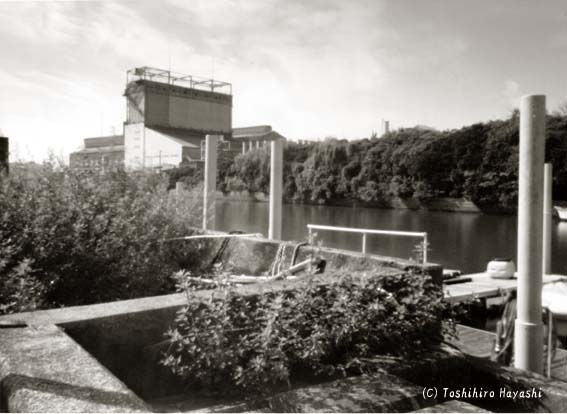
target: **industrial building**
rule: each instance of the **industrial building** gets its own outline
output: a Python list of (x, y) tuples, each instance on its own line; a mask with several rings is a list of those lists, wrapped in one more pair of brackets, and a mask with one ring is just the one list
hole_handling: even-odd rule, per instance
[(124, 167), (124, 135), (114, 135), (99, 137), (85, 138), (83, 148), (70, 154), (70, 167), (87, 171), (103, 171), (120, 169)]
[(237, 152), (240, 147), (242, 154), (256, 148), (260, 148), (266, 146), (269, 142), (277, 140), (285, 140), (285, 138), (277, 132), (272, 130), (271, 126), (267, 125), (260, 126), (255, 126), (238, 128), (232, 129), (232, 137), (231, 139), (234, 149), (235, 147)]
[(177, 74), (165, 70), (143, 67), (128, 71), (126, 89), (124, 93), (127, 103), (127, 117), (124, 126), (125, 148), (125, 167), (133, 169), (148, 167), (158, 167), (165, 168), (179, 165), (183, 161), (195, 161), (201, 159), (201, 142), (207, 134), (229, 137), (232, 131), (232, 102), (231, 87), (230, 83), (207, 79), (198, 79), (190, 75)]
[(205, 135), (222, 135), (218, 150), (235, 155), (246, 152), (253, 148), (258, 148), (273, 140), (286, 139), (266, 125), (232, 129), (232, 87), (230, 83), (209, 79), (202, 79), (165, 70), (147, 67), (141, 67), (128, 71), (124, 95), (126, 99), (126, 117), (123, 136), (88, 138), (84, 140), (84, 148), (71, 154), (70, 163), (72, 167), (94, 170), (117, 166), (133, 169), (149, 168), (164, 169), (176, 167), (181, 164), (202, 163)]

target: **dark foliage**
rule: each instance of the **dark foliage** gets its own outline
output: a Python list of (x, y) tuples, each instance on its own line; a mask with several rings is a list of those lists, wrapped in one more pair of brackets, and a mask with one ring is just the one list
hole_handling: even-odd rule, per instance
[[(287, 142), (284, 153), (284, 196), (290, 201), (325, 204), (341, 200), (351, 200), (379, 205), (392, 197), (415, 198), (423, 202), (445, 197), (465, 198), (472, 201), (482, 208), (515, 209), (517, 202), (517, 187), (519, 116), (516, 110), (509, 119), (476, 124), (459, 129), (440, 132), (421, 128), (408, 128), (389, 133), (384, 137), (353, 141), (333, 140), (305, 145)], [(224, 180), (224, 189), (267, 192), (269, 180), (269, 151), (261, 150), (237, 156)], [(554, 167), (554, 199), (567, 200), (567, 115), (555, 114), (547, 117), (546, 160), (552, 162)]]
[(174, 289), (170, 274), (180, 268), (178, 259), (189, 252), (180, 254), (181, 245), (161, 241), (167, 238), (188, 234), (194, 217), (193, 204), (188, 199), (178, 203), (167, 189), (167, 180), (156, 174), (128, 174), (124, 172), (114, 172), (100, 175), (86, 174), (50, 163), (34, 169), (12, 169), (10, 177), (0, 177), (0, 314), (41, 308), (94, 303), (157, 294)]
[(253, 296), (242, 296), (230, 287), (222, 287), (214, 291), (205, 299), (188, 290), (188, 305), (178, 313), (173, 327), (167, 334), (170, 345), (162, 363), (192, 385), (223, 393), (238, 391), (267, 392), (300, 378), (304, 380), (306, 375), (327, 377), (365, 371), (365, 358), (378, 354), (405, 355), (416, 355), (442, 340), (440, 317), (443, 309), (442, 296), (429, 277), (419, 274), (390, 275), (357, 274), (348, 276), (328, 275), (323, 279), (308, 275), (305, 283), (277, 291), (268, 290)]

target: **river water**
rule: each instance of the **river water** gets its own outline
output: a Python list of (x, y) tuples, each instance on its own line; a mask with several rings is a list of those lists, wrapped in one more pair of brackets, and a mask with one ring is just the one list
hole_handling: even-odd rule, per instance
[[(474, 273), (484, 271), (488, 262), (494, 257), (509, 257), (515, 260), (516, 252), (516, 216), (449, 212), (404, 210), (369, 208), (299, 205), (283, 205), (282, 239), (287, 240), (307, 240), (307, 224), (320, 224), (371, 229), (427, 232), (430, 246), (428, 254), (430, 262), (438, 263), (447, 268), (458, 269), (465, 273)], [(226, 231), (239, 230), (267, 235), (268, 227), (268, 203), (262, 203), (231, 201), (218, 201), (216, 209), (216, 229)], [(370, 235), (367, 241), (367, 252), (381, 255), (408, 258), (416, 258), (415, 247), (421, 239), (392, 236)], [(567, 274), (567, 222), (554, 221), (553, 225), (552, 244), (552, 271), (556, 273)], [(336, 247), (357, 251), (361, 251), (361, 235), (318, 231), (317, 237), (325, 246)]]

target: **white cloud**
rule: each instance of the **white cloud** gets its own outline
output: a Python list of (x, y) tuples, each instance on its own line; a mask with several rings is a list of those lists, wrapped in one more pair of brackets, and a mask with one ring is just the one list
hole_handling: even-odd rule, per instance
[[(532, 6), (514, 9), (514, 17), (507, 21), (506, 7), (500, 5), (496, 14), (487, 1), (484, 8), (454, 4), (450, 1), (397, 2), (381, 0), (278, 0), (110, 1), (0, 2), (0, 55), (4, 59), (0, 71), (0, 124), (7, 134), (30, 148), (35, 157), (42, 157), (47, 147), (74, 149), (86, 135), (106, 133), (123, 122), (125, 105), (122, 95), (126, 70), (138, 66), (155, 66), (200, 76), (210, 76), (233, 83), (234, 97), (233, 121), (236, 126), (268, 123), (289, 138), (326, 136), (360, 137), (379, 129), (382, 117), (397, 125), (427, 124), (443, 128), (497, 116), (506, 107), (516, 104), (521, 88), (539, 89), (538, 67), (516, 64), (525, 57), (509, 40), (521, 35), (523, 45), (530, 42), (520, 29)], [(564, 33), (553, 29), (559, 20), (545, 25), (547, 12), (538, 13), (540, 25), (550, 33)], [(554, 65), (546, 65), (546, 81), (552, 84)], [(551, 46), (556, 60), (565, 59), (557, 51), (561, 38)], [(555, 73), (560, 74), (562, 66), (558, 63)]]

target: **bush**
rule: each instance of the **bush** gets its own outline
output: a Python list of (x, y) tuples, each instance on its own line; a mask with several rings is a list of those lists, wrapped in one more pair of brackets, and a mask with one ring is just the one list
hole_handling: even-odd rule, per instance
[(193, 205), (187, 201), (178, 203), (167, 189), (167, 179), (152, 173), (130, 174), (123, 172), (113, 172), (100, 175), (89, 175), (50, 163), (41, 166), (12, 168), (10, 176), (0, 178), (0, 274), (3, 282), (0, 288), (0, 313), (23, 311), (38, 308), (85, 304), (158, 294), (174, 288), (169, 274), (181, 267), (178, 260), (182, 244), (162, 243), (162, 239), (189, 234), (194, 216)]
[(188, 290), (188, 305), (178, 312), (173, 328), (166, 333), (170, 344), (162, 363), (190, 384), (225, 393), (237, 391), (268, 392), (297, 378), (305, 379), (305, 375), (332, 376), (364, 371), (364, 359), (377, 354), (410, 355), (414, 356), (431, 345), (438, 344), (441, 339), (440, 319), (443, 306), (439, 287), (434, 285), (428, 276), (413, 274), (391, 275), (359, 275), (352, 276), (332, 275), (323, 279), (308, 275), (306, 282), (277, 291), (268, 291), (252, 296), (243, 296), (231, 287), (221, 287), (210, 294), (207, 299), (199, 299), (194, 290)]

